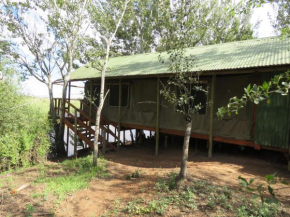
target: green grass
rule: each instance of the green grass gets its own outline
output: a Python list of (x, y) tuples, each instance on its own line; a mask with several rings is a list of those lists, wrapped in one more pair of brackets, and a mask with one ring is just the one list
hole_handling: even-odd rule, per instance
[[(86, 156), (88, 157), (67, 160), (59, 164), (63, 170), (54, 171), (54, 176), (49, 177), (49, 171), (41, 175), (34, 183), (45, 183), (46, 187), (43, 193), (43, 197), (48, 197), (53, 195), (56, 196), (58, 202), (62, 201), (66, 197), (68, 193), (73, 193), (80, 189), (84, 189), (88, 187), (91, 180), (98, 177), (104, 177), (107, 175), (105, 171), (106, 164), (106, 160), (100, 157), (98, 161), (98, 165), (96, 168), (92, 166), (92, 156)], [(40, 195), (34, 195), (36, 197)]]
[[(137, 215), (144, 216), (149, 216), (166, 215), (167, 211), (171, 210), (175, 210), (181, 213), (192, 213), (197, 210), (208, 215), (210, 213), (216, 216), (222, 216), (230, 214), (230, 215), (239, 217), (256, 216), (267, 217), (276, 216), (279, 211), (279, 204), (268, 204), (262, 205), (249, 194), (244, 195), (237, 191), (226, 187), (215, 185), (207, 181), (194, 179), (189, 180), (186, 182), (178, 182), (178, 175), (174, 173), (169, 173), (168, 175), (157, 180), (154, 187), (154, 192), (156, 193), (146, 196), (151, 199), (141, 198), (137, 198), (122, 204), (119, 203), (110, 211), (104, 216), (133, 216)], [(242, 199), (246, 196), (247, 199)]]

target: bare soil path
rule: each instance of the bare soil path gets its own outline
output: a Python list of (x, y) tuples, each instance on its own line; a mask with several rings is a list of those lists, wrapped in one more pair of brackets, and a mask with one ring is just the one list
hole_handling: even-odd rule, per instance
[[(56, 216), (78, 216), (82, 217), (103, 216), (108, 214), (108, 210), (113, 210), (118, 201), (126, 202), (138, 197), (143, 198), (153, 197), (154, 193), (154, 185), (157, 179), (171, 172), (178, 173), (180, 163), (181, 151), (180, 147), (164, 149), (161, 148), (159, 156), (154, 156), (153, 147), (144, 146), (142, 147), (124, 147), (118, 152), (108, 152), (105, 157), (108, 161), (107, 170), (109, 176), (103, 179), (97, 179), (92, 181), (87, 189), (81, 190), (67, 196), (65, 200), (56, 205), (51, 201), (43, 201), (39, 204), (42, 208), (41, 213), (48, 213), (53, 210)], [(287, 171), (286, 164), (274, 163), (270, 156), (270, 162), (267, 157), (261, 156), (255, 152), (251, 154), (244, 154), (240, 152), (234, 153), (215, 153), (212, 159), (207, 158), (205, 151), (201, 151), (196, 154), (194, 150), (190, 150), (188, 166), (188, 173), (191, 177), (208, 181), (215, 184), (235, 188), (239, 188), (239, 181), (237, 177), (241, 175), (247, 179), (254, 178), (259, 182), (264, 182), (264, 175), (276, 172), (282, 177), (290, 182), (290, 172)], [(37, 185), (33, 185), (21, 191), (17, 196), (12, 197), (0, 195), (0, 216), (28, 216), (22, 211), (27, 209), (27, 203), (32, 203), (31, 195), (39, 190)], [(28, 182), (35, 180), (39, 174), (37, 170), (32, 168), (24, 171), (0, 176), (0, 180), (5, 176), (6, 182), (10, 182), (7, 176), (11, 176), (10, 188), (14, 188)], [(290, 189), (286, 189), (278, 192), (277, 196), (285, 204), (290, 206)], [(142, 178), (129, 180), (125, 179), (137, 170)], [(57, 163), (51, 162), (48, 165), (57, 169)], [(3, 192), (8, 185), (3, 185), (0, 190)], [(192, 216), (203, 216), (200, 212)], [(37, 197), (32, 200), (37, 200)]]

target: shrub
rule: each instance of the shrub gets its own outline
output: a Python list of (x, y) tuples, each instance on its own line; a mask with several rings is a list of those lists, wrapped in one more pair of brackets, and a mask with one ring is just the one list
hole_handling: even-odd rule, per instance
[(11, 70), (5, 69), (1, 69), (4, 73), (4, 79), (0, 81), (0, 135), (1, 133), (0, 142), (0, 171), (21, 166), (27, 166), (38, 163), (43, 162), (46, 158), (50, 145), (48, 134), (50, 126), (47, 116), (48, 108), (48, 100), (44, 99), (39, 99), (22, 95), (20, 89), (20, 84), (15, 73)]

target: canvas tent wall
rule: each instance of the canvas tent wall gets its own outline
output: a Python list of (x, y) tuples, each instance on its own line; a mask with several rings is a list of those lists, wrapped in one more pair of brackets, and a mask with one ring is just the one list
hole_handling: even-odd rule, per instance
[[(214, 112), (218, 108), (227, 104), (230, 97), (239, 96), (243, 93), (243, 88), (256, 81), (257, 77), (264, 78), (263, 76), (272, 72), (282, 71), (288, 69), (290, 64), (290, 38), (282, 39), (275, 37), (271, 38), (259, 39), (207, 46), (191, 48), (187, 50), (187, 54), (192, 54), (196, 56), (196, 66), (191, 70), (202, 72), (203, 78), (210, 88), (212, 82), (211, 75), (217, 73), (215, 95), (215, 99)], [(109, 62), (109, 69), (106, 75), (107, 88), (112, 84), (117, 84), (121, 78), (122, 82), (130, 85), (130, 101), (128, 107), (122, 108), (121, 118), (122, 122), (147, 126), (154, 127), (156, 123), (156, 106), (152, 103), (142, 103), (147, 101), (152, 102), (156, 102), (157, 83), (158, 79), (164, 82), (170, 76), (165, 65), (158, 60), (158, 54), (155, 53), (151, 54), (144, 54), (112, 58)], [(279, 144), (272, 145), (271, 139), (278, 135), (269, 134), (268, 143), (258, 138), (265, 129), (261, 128), (263, 119), (259, 117), (261, 108), (259, 107), (256, 115), (250, 104), (245, 109), (241, 110), (239, 114), (229, 117), (222, 121), (214, 119), (214, 135), (242, 140), (251, 140), (258, 142), (262, 145), (284, 148), (288, 148), (289, 141), (284, 139), (283, 145)], [(184, 119), (180, 115), (175, 113), (169, 108), (162, 106), (160, 108), (160, 128), (165, 128), (175, 130), (184, 131)], [(89, 80), (97, 83), (101, 73), (88, 65), (77, 70), (71, 75), (71, 80)], [(197, 115), (193, 117), (193, 126), (192, 131), (196, 133), (208, 135), (209, 131), (209, 114), (208, 109), (205, 115)], [(117, 108), (113, 106), (109, 106), (107, 101), (103, 111), (104, 116), (113, 121), (118, 121)], [(285, 131), (289, 132), (289, 126), (283, 125)], [(166, 104), (165, 100), (161, 98), (161, 102)], [(210, 91), (207, 99), (211, 98)], [(287, 112), (281, 115), (288, 116)], [(287, 132), (282, 135), (287, 137)], [(163, 54), (165, 58), (167, 54)]]

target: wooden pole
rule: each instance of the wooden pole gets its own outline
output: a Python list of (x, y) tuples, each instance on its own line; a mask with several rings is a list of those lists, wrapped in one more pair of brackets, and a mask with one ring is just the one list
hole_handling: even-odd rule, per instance
[[(68, 107), (68, 111), (70, 114), (70, 102), (71, 88), (71, 82), (69, 82), (69, 91), (68, 96), (69, 94), (68, 99), (69, 102)], [(66, 126), (67, 130), (67, 148), (68, 150), (69, 142), (69, 128), (67, 127)]]
[[(92, 103), (93, 97), (93, 84), (91, 79), (90, 84), (90, 100), (89, 115), (90, 119), (92, 119), (92, 105), (93, 101)], [(91, 121), (89, 121), (89, 125), (91, 126), (92, 125)]]
[(126, 140), (125, 135), (125, 129), (123, 132), (123, 144), (125, 145)]
[[(115, 126), (115, 136), (117, 135), (117, 128)], [(115, 138), (115, 143), (117, 141), (116, 137)]]
[(120, 146), (120, 141), (121, 125), (121, 102), (122, 86), (121, 87), (122, 83), (121, 79), (119, 79), (119, 98), (118, 113), (118, 137), (117, 150), (119, 150)]
[(75, 108), (74, 116), (75, 114), (74, 121), (74, 155), (76, 159), (77, 157), (77, 111)]
[(212, 77), (211, 88), (211, 98), (210, 115), (210, 121), (209, 138), (209, 142), (208, 157), (211, 158), (212, 156), (213, 140), (213, 127), (214, 111), (214, 106), (215, 90), (216, 74), (214, 73)]
[(131, 128), (130, 130), (131, 140), (131, 144), (132, 144), (136, 143), (134, 142), (134, 138)]
[(160, 105), (159, 107), (160, 101), (160, 89), (159, 78), (157, 78), (157, 94), (156, 111), (156, 138), (155, 153), (156, 157), (158, 155), (159, 145), (159, 121)]

